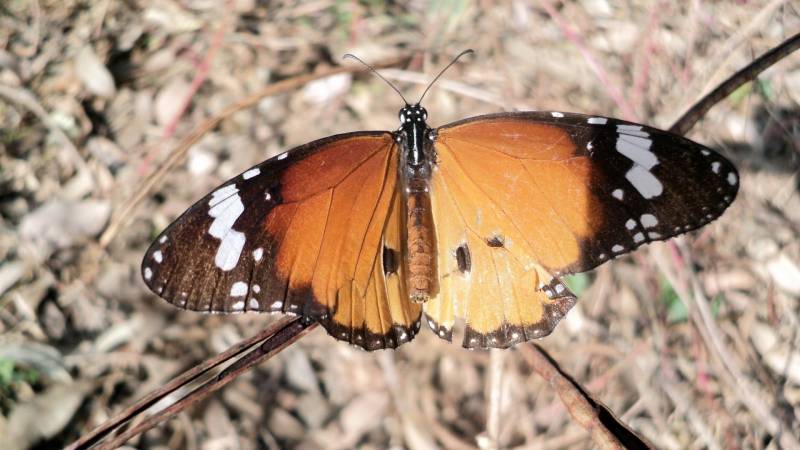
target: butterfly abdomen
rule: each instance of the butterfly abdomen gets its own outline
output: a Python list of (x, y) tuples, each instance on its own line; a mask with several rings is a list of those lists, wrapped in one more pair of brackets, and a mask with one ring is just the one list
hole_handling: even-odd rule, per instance
[(428, 180), (424, 178), (413, 178), (407, 182), (406, 199), (407, 262), (408, 266), (407, 275), (407, 284), (410, 300), (419, 303), (425, 302), (435, 294), (436, 288), (436, 256), (435, 233), (431, 208), (431, 202), (428, 187)]

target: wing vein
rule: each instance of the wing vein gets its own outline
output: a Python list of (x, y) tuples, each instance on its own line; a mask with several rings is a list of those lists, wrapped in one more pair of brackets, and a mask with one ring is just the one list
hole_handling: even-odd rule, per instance
[[(488, 194), (467, 172), (464, 168), (463, 163), (458, 159), (456, 154), (449, 146), (445, 145), (453, 156), (453, 158), (459, 166), (467, 179), (494, 205), (498, 208), (498, 209), (506, 218), (523, 238), (528, 245), (537, 262), (543, 261), (536, 252), (534, 247), (523, 231), (505, 210), (499, 205)], [(523, 268), (526, 264), (522, 264)], [(485, 240), (485, 237), (481, 238)]]
[[(382, 183), (380, 192), (376, 199), (367, 227), (367, 233), (376, 217), (377, 210), (380, 200), (383, 196), (386, 189), (386, 180), (388, 175), (389, 167), (391, 166), (390, 159), (393, 155), (394, 143), (387, 153), (384, 168), (384, 178)], [(363, 252), (366, 239), (362, 239), (357, 253), (356, 264), (350, 279), (355, 279), (355, 274), (358, 268), (358, 262), (361, 258)], [(388, 216), (388, 210), (387, 212), (387, 218)], [(374, 257), (373, 262), (374, 264)]]

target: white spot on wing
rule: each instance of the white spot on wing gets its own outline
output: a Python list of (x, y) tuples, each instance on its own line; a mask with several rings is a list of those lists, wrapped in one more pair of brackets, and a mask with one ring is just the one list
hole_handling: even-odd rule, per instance
[(242, 174), (243, 179), (247, 180), (257, 176), (260, 174), (260, 169), (256, 168), (254, 168), (247, 171)]
[(603, 117), (592, 117), (587, 120), (587, 123), (592, 124), (600, 125), (604, 125), (607, 123), (608, 119)]
[(259, 305), (260, 307), (258, 300), (254, 298), (251, 298), (249, 301), (248, 306), (251, 310), (255, 310), (259, 309)]
[(648, 170), (658, 164), (658, 160), (655, 154), (649, 150), (652, 144), (652, 140), (644, 137), (620, 135), (616, 143), (616, 150), (620, 153), (625, 156), (636, 164), (640, 165)]
[(647, 199), (653, 198), (659, 196), (663, 191), (663, 186), (659, 180), (649, 171), (641, 166), (635, 164), (626, 174), (625, 177), (644, 198)]
[(153, 273), (150, 267), (145, 267), (144, 272), (144, 276), (145, 280), (150, 280), (152, 277)]
[(222, 240), (215, 256), (215, 265), (224, 271), (228, 271), (236, 267), (246, 240), (245, 235), (232, 229), (235, 222), (244, 211), (244, 207), (235, 185), (229, 185), (214, 192), (209, 203), (210, 207), (208, 214), (215, 219), (210, 226), (208, 231), (212, 236)]
[(236, 281), (232, 286), (230, 292), (230, 296), (234, 297), (238, 297), (245, 296), (248, 291), (248, 287), (247, 283), (240, 281)]
[(712, 161), (711, 167), (713, 172), (715, 173), (719, 173), (721, 163), (717, 161), (713, 162)]
[(241, 311), (245, 308), (244, 307), (245, 304), (243, 300), (242, 301), (238, 301), (231, 306), (232, 310), (235, 311)]
[(617, 129), (618, 133), (623, 134), (634, 136), (647, 137), (650, 135), (646, 132), (642, 130), (642, 125), (629, 125), (621, 124), (617, 125)]
[(551, 112), (551, 115), (556, 118), (563, 118), (564, 116), (564, 114), (560, 112)]
[(163, 255), (161, 250), (158, 250), (153, 253), (153, 257), (154, 259), (157, 263), (161, 263), (163, 260)]
[(220, 202), (226, 199), (232, 195), (238, 192), (235, 184), (231, 184), (223, 187), (212, 193), (212, 197), (209, 202), (209, 206), (213, 207)]
[(626, 229), (631, 230), (633, 230), (636, 226), (636, 222), (632, 219), (628, 219), (625, 224)]
[(230, 230), (237, 219), (244, 211), (244, 206), (238, 194), (235, 194), (219, 202), (209, 209), (208, 214), (215, 219), (209, 227), (209, 232), (213, 237), (222, 238), (225, 232)]
[(270, 305), (271, 309), (281, 309), (282, 305), (282, 302), (280, 301), (275, 301)]
[(164, 235), (159, 238), (158, 242), (162, 244), (166, 242), (167, 241), (167, 237), (168, 236)]
[(252, 288), (253, 292), (257, 294), (261, 291), (261, 289), (260, 285), (256, 284), (252, 286)]
[(643, 214), (640, 218), (641, 225), (645, 228), (650, 228), (655, 226), (659, 223), (657, 219), (654, 215), (650, 214)]
[(616, 189), (612, 192), (612, 196), (617, 199), (619, 200), (623, 200), (624, 196), (624, 191), (621, 189)]
[(738, 179), (736, 174), (734, 172), (730, 172), (727, 177), (727, 180), (729, 184), (733, 186), (734, 185), (736, 184)]
[(237, 264), (246, 241), (244, 234), (238, 231), (230, 230), (223, 238), (215, 257), (215, 263), (221, 270), (226, 271), (232, 270)]
[(289, 152), (285, 152), (283, 153), (278, 155), (276, 159), (278, 160), (282, 160), (287, 158)]
[(618, 244), (615, 244), (612, 248), (611, 250), (616, 253), (620, 253), (620, 252), (624, 251), (624, 247)]
[(262, 259), (263, 253), (263, 248), (259, 247), (253, 251), (253, 257), (256, 262), (260, 261)]
[(633, 236), (633, 238), (635, 243), (639, 243), (643, 241), (644, 240), (644, 236), (643, 233), (639, 232)]

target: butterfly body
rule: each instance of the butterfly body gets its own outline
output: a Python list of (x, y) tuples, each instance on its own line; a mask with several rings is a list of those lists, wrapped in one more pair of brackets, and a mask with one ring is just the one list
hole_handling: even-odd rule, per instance
[(712, 150), (684, 138), (646, 126), (610, 118), (555, 112), (516, 112), (479, 116), (432, 129), (426, 124), (427, 114), (418, 104), (402, 108), (400, 130), (350, 133), (323, 138), (269, 159), (231, 179), (191, 207), (157, 238), (145, 255), (141, 272), (149, 288), (176, 306), (197, 311), (232, 313), (250, 311), (296, 314), (321, 323), (332, 337), (369, 350), (397, 347), (415, 337), (423, 318), (437, 336), (450, 341), (457, 321), (464, 321), (463, 345), (470, 348), (505, 347), (548, 335), (577, 300), (560, 279), (561, 275), (585, 271), (647, 243), (693, 230), (719, 217), (736, 196), (739, 176), (732, 164)]
[(435, 153), (433, 147), (432, 130), (427, 124), (427, 111), (419, 104), (403, 106), (398, 115), (401, 123), (400, 130), (395, 133), (395, 139), (400, 147), (401, 160), (399, 166), (399, 175), (402, 181), (399, 187), (404, 198), (405, 212), (405, 234), (400, 238), (404, 245), (407, 277), (405, 281), (408, 288), (409, 301), (422, 304), (436, 294), (436, 256), (435, 231), (431, 207), (430, 188), (430, 179), (435, 163)]

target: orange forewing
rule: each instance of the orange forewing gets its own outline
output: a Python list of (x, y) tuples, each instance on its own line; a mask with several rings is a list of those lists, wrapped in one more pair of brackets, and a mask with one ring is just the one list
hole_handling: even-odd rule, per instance
[(518, 120), (506, 119), (492, 122), (480, 121), (440, 130), (437, 141), (437, 151), (440, 171), (461, 194), (456, 200), (462, 207), (470, 225), (482, 236), (488, 239), (492, 234), (501, 232), (513, 244), (507, 247), (525, 267), (535, 263), (557, 273), (575, 262), (580, 256), (579, 239), (587, 237), (602, 220), (602, 216), (587, 182), (591, 174), (591, 162), (588, 157), (577, 154), (574, 144), (565, 130), (552, 126)]

